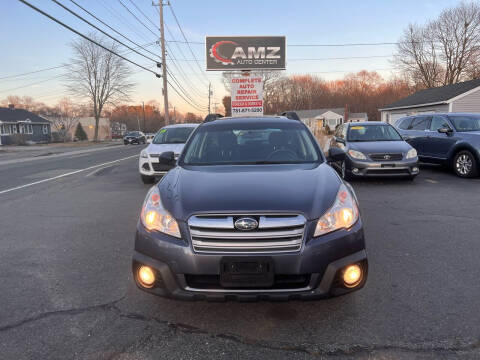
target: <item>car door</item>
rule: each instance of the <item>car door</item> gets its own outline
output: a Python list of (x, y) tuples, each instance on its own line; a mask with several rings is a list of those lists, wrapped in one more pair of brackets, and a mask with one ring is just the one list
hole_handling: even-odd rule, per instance
[[(433, 160), (438, 159), (444, 160), (446, 159), (451, 148), (453, 147), (457, 140), (457, 138), (452, 125), (446, 117), (441, 115), (434, 115), (430, 127), (427, 132), (428, 134), (428, 142), (426, 146), (426, 155)], [(441, 133), (437, 130), (444, 127), (452, 128), (452, 132), (448, 133)]]
[(415, 148), (420, 156), (425, 156), (425, 153), (427, 145), (427, 129), (429, 129), (432, 117), (433, 116), (415, 116), (407, 130), (408, 133), (405, 139), (411, 146)]

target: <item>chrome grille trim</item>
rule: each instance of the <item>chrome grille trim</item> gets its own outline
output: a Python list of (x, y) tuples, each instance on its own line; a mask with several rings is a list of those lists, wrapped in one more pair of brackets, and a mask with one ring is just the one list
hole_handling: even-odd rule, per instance
[[(259, 215), (247, 214), (235, 215), (229, 214), (227, 215), (195, 215), (189, 218), (188, 223), (193, 248), (195, 252), (202, 253), (232, 253), (236, 254), (243, 253), (268, 253), (273, 252), (277, 253), (292, 252), (300, 251), (303, 242), (306, 220), (304, 216), (295, 214), (285, 214)], [(244, 231), (236, 230), (234, 226), (234, 219), (243, 216), (255, 216), (259, 221), (258, 229), (250, 231)]]

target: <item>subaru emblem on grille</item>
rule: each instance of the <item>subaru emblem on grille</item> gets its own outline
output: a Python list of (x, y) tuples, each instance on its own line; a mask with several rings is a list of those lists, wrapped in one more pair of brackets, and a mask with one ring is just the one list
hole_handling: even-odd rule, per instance
[(235, 221), (234, 225), (237, 230), (241, 230), (243, 231), (256, 229), (258, 226), (258, 221), (253, 218), (248, 217), (244, 217)]
[(392, 157), (390, 155), (386, 154), (385, 153), (384, 158), (386, 160), (388, 160)]

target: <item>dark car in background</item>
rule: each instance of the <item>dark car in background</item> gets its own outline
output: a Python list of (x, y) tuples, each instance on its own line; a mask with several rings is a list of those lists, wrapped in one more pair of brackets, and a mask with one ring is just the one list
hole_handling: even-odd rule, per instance
[[(135, 281), (139, 288), (153, 294), (183, 299), (242, 300), (269, 300), (312, 299), (340, 295), (362, 288), (366, 281), (368, 268), (363, 228), (356, 197), (352, 187), (343, 181), (329, 165), (312, 134), (302, 122), (281, 117), (211, 119), (203, 123), (193, 132), (177, 162), (172, 151), (161, 155), (160, 162), (174, 167), (147, 194), (137, 227), (132, 268)], [(332, 149), (331, 160), (340, 160), (345, 156), (342, 150)]]
[(130, 132), (126, 132), (123, 138), (124, 142), (124, 145), (131, 144), (146, 144), (147, 140), (145, 135), (143, 132), (139, 131), (128, 131)]
[(357, 177), (373, 177), (378, 176), (414, 178), (419, 172), (417, 153), (415, 149), (404, 141), (401, 136), (395, 128), (387, 123), (379, 122), (357, 122), (353, 123), (345, 123), (337, 127), (330, 145), (331, 148), (339, 148), (345, 151), (346, 157), (342, 162), (331, 163), (339, 172), (343, 179), (349, 179)]
[(480, 164), (480, 114), (444, 113), (411, 116), (399, 119), (395, 125), (405, 140), (417, 150), (419, 158), (422, 162), (446, 165), (452, 168), (456, 174), (461, 177), (477, 177)]

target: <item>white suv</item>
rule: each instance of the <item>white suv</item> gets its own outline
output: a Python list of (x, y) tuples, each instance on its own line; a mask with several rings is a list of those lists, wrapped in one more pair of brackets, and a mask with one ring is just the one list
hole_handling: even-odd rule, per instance
[(176, 160), (178, 158), (189, 136), (198, 125), (199, 124), (178, 124), (174, 125), (168, 125), (159, 130), (152, 141), (146, 148), (141, 151), (139, 161), (139, 170), (143, 183), (148, 184), (155, 182), (155, 177), (162, 176), (167, 173), (170, 167), (159, 163), (159, 158), (162, 153), (169, 152), (173, 152)]

